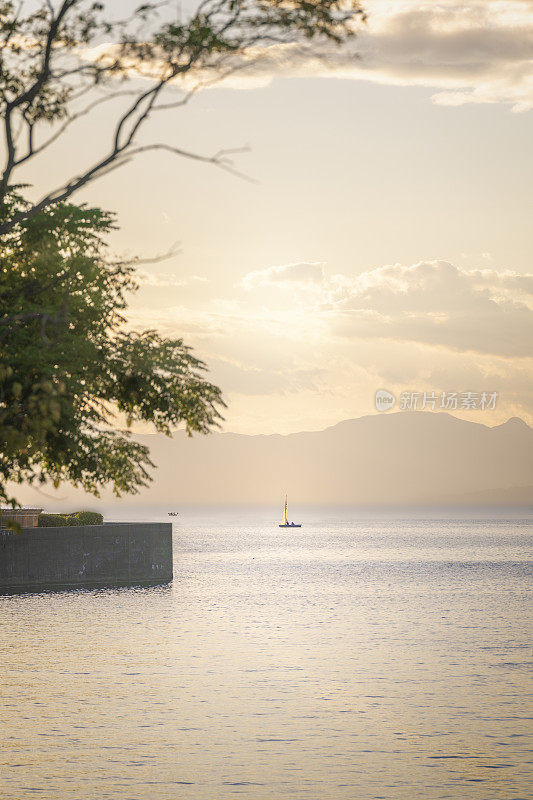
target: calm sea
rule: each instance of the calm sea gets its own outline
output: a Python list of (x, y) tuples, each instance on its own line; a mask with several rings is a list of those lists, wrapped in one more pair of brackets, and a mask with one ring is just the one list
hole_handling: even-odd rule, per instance
[[(1, 672), (0, 798), (8, 800), (42, 797), (48, 800), (219, 800), (223, 798), (314, 800), (477, 798), (515, 800), (531, 797), (531, 648), (532, 524), (526, 519), (510, 519), (371, 517), (344, 512), (306, 511), (301, 530), (279, 530), (276, 510), (183, 512), (175, 526), (175, 580), (171, 587), (140, 590), (89, 591), (0, 598)], [(114, 517), (142, 517), (142, 512), (119, 512)]]

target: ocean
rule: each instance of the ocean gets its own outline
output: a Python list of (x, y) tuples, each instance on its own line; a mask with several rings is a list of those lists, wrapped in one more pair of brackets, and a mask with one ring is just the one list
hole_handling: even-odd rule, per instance
[[(279, 509), (183, 509), (174, 521), (175, 578), (171, 587), (90, 591), (0, 597), (1, 703), (0, 798), (7, 800), (41, 797), (51, 800), (218, 800), (225, 798), (314, 800), (482, 798), (486, 800), (524, 800), (532, 796), (531, 611), (533, 520), (504, 511), (494, 518), (434, 512), (376, 514), (343, 510), (306, 509), (300, 516), (302, 529), (279, 529)], [(166, 509), (139, 510), (125, 505), (109, 512), (109, 519), (169, 519)]]

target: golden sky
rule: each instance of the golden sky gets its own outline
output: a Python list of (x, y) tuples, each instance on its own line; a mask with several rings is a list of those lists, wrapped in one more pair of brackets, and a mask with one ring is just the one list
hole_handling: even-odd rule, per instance
[[(236, 165), (255, 180), (246, 181), (219, 170), (162, 153), (151, 153), (94, 184), (77, 198), (116, 211), (121, 229), (111, 238), (114, 251), (146, 256), (162, 252), (178, 240), (182, 251), (167, 262), (142, 267), (140, 292), (132, 299), (131, 323), (184, 337), (208, 363), (229, 404), (225, 429), (249, 433), (289, 432), (322, 427), (375, 411), (374, 392), (499, 392), (495, 410), (464, 410), (463, 416), (493, 425), (516, 414), (533, 423), (533, 335), (532, 212), (533, 2), (529, 0), (392, 0), (368, 0), (369, 25), (347, 49), (318, 54), (285, 46), (271, 48), (260, 62), (221, 87), (204, 90), (185, 107), (154, 117), (143, 134), (144, 141), (164, 141), (205, 154), (245, 145), (250, 151), (237, 156)], [(113, 113), (108, 108), (32, 167), (30, 179), (37, 189), (105, 148)]]

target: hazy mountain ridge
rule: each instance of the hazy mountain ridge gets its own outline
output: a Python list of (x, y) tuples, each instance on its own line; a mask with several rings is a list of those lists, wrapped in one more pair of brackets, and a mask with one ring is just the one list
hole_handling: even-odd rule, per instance
[(396, 505), (401, 504), (467, 502), (466, 494), (478, 495), (482, 504), (497, 503), (502, 491), (533, 484), (533, 430), (524, 422), (516, 418), (493, 428), (459, 419), (444, 413), (398, 412), (343, 421), (322, 431), (291, 434), (250, 436), (230, 433), (216, 434), (210, 437), (189, 439), (181, 432), (172, 441), (155, 436), (137, 437), (150, 446), (154, 462), (159, 465), (150, 499), (188, 503), (275, 503), (287, 490), (293, 503), (325, 503), (353, 505)]
[[(456, 418), (446, 413), (428, 412), (396, 412), (347, 420), (321, 431), (279, 435), (253, 435), (217, 433), (207, 437), (189, 437), (181, 430), (171, 439), (157, 434), (139, 435), (134, 438), (150, 447), (152, 459), (157, 466), (151, 486), (136, 496), (123, 496), (122, 503), (149, 505), (234, 505), (245, 504), (280, 505), (286, 491), (292, 504), (372, 506), (433, 505), (533, 505), (533, 429), (517, 417), (493, 427)], [(116, 502), (110, 491), (103, 492), (100, 501), (64, 485), (55, 493), (49, 488), (45, 500), (31, 489), (18, 494), (24, 502), (54, 507), (74, 502), (93, 507), (100, 502)]]

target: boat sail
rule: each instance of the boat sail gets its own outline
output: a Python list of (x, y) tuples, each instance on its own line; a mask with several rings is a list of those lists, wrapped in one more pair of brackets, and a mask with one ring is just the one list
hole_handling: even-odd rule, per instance
[(280, 528), (284, 527), (285, 528), (289, 527), (292, 528), (301, 528), (301, 523), (288, 522), (288, 499), (286, 494), (285, 498), (284, 513), (283, 511), (282, 521), (279, 525)]

